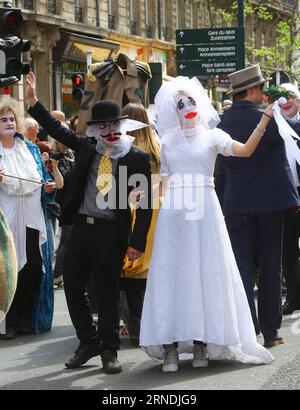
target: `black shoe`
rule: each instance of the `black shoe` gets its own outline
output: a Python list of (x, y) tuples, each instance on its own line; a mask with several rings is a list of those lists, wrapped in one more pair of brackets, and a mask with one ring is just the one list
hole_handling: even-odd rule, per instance
[(106, 351), (101, 354), (102, 363), (103, 365), (103, 369), (106, 374), (116, 374), (122, 372), (122, 367), (118, 360), (117, 359), (117, 353), (112, 351)]
[(300, 305), (295, 305), (287, 301), (283, 306), (283, 315), (289, 315), (293, 314), (294, 311), (299, 310), (300, 310)]
[(75, 369), (80, 367), (83, 365), (92, 358), (101, 354), (101, 348), (100, 344), (96, 343), (81, 343), (75, 353), (74, 357), (69, 360), (69, 361), (65, 363), (65, 366), (70, 369)]
[(265, 339), (264, 342), (264, 347), (267, 348), (273, 347), (284, 344), (284, 340), (281, 336), (277, 335), (276, 337), (269, 339)]
[(11, 340), (15, 339), (16, 335), (16, 332), (14, 328), (8, 327), (5, 334), (0, 334), (0, 340)]

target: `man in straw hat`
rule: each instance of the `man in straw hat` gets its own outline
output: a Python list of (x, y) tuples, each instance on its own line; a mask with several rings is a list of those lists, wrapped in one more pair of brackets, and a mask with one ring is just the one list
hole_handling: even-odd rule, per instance
[[(282, 281), (281, 272), (282, 245), (283, 211), (289, 208), (300, 206), (300, 201), (287, 160), (284, 142), (279, 134), (276, 122), (272, 119), (269, 123), (264, 136), (254, 154), (249, 158), (236, 158), (232, 157), (224, 158), (224, 189), (222, 206), (236, 259), (244, 284), (252, 314), (253, 320), (257, 334), (263, 333), (266, 348), (285, 343), (278, 333), (281, 326), (282, 320), (281, 285)], [(232, 94), (234, 102), (230, 110), (224, 112), (219, 127), (240, 142), (245, 142), (254, 129), (263, 114), (258, 108), (263, 102), (263, 86), (271, 78), (264, 78), (258, 64), (228, 75), (233, 89), (227, 94)], [(258, 257), (260, 270), (258, 301), (258, 318), (254, 300), (254, 274), (256, 266)], [(300, 126), (296, 124), (296, 132), (300, 133)], [(216, 174), (216, 179), (221, 178), (222, 174)]]
[[(133, 139), (125, 133), (129, 126), (141, 127), (145, 124), (133, 124), (122, 115), (120, 106), (115, 100), (104, 100), (96, 102), (92, 108), (85, 137), (80, 137), (56, 120), (37, 99), (35, 91), (36, 79), (31, 71), (26, 80), (26, 96), (30, 105), (29, 114), (40, 123), (49, 135), (76, 152), (76, 161), (62, 209), (61, 223), (68, 225), (74, 224), (66, 251), (64, 267), (64, 285), (69, 312), (79, 340), (80, 344), (73, 357), (66, 363), (66, 367), (72, 369), (78, 368), (95, 356), (101, 355), (104, 372), (110, 374), (120, 373), (123, 369), (117, 359), (117, 352), (120, 346), (119, 331), (119, 285), (122, 265), (126, 251), (130, 261), (139, 258), (145, 250), (146, 240), (152, 217), (151, 200), (151, 189), (149, 189), (136, 212), (135, 224), (132, 232), (131, 212), (128, 199), (134, 185), (146, 183), (151, 187), (150, 155), (132, 145)], [(91, 275), (94, 275), (99, 315), (99, 324), (97, 330), (90, 313), (89, 304), (85, 297), (85, 290)]]

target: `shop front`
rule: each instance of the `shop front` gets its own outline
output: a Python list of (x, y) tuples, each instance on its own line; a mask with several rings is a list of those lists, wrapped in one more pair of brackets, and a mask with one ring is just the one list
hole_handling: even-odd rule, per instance
[(79, 103), (73, 100), (72, 93), (72, 74), (76, 72), (87, 74), (87, 61), (94, 63), (115, 56), (119, 50), (119, 44), (115, 42), (106, 40), (100, 37), (84, 35), (70, 31), (60, 30), (61, 37), (54, 50), (53, 58), (54, 60), (54, 97), (57, 109), (61, 110), (65, 113), (67, 118), (79, 112)]

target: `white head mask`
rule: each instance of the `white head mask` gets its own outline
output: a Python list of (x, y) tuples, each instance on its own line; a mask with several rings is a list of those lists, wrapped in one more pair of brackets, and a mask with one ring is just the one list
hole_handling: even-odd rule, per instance
[(119, 127), (117, 124), (106, 127), (101, 127), (97, 124), (89, 125), (86, 132), (86, 136), (91, 138), (95, 138), (97, 142), (96, 147), (96, 151), (102, 155), (106, 155), (113, 159), (122, 158), (129, 152), (133, 142), (134, 138), (126, 133), (149, 126), (145, 124), (134, 120), (127, 119), (119, 121)]

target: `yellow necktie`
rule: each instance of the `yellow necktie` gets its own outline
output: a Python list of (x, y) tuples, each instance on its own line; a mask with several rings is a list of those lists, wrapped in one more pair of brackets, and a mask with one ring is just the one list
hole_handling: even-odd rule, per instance
[(101, 159), (99, 164), (97, 181), (96, 184), (97, 188), (102, 195), (106, 196), (112, 188), (112, 164), (111, 160), (108, 156), (104, 155)]

